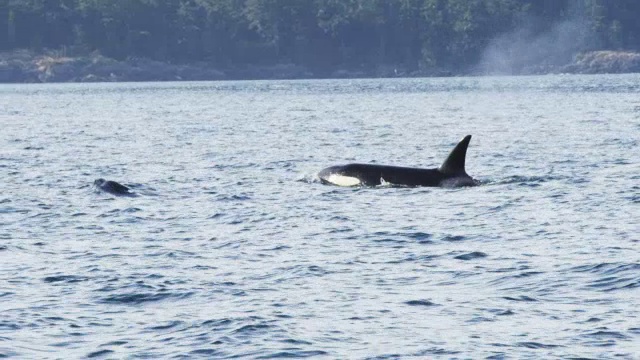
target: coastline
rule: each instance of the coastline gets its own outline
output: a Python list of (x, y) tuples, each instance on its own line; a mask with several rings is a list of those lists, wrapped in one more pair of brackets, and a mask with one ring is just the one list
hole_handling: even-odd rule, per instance
[[(407, 72), (391, 66), (383, 66), (368, 70), (352, 69), (340, 69), (318, 72), (295, 64), (257, 65), (246, 65), (233, 68), (221, 69), (204, 62), (177, 64), (142, 58), (130, 58), (121, 61), (106, 57), (96, 52), (88, 54), (70, 56), (61, 51), (48, 51), (37, 53), (26, 49), (0, 53), (0, 83), (45, 83), (90, 82), (175, 81), (286, 79), (390, 77), (432, 77), (472, 75), (492, 75), (469, 72), (458, 73), (445, 69)], [(535, 75), (561, 73), (570, 74), (599, 74), (632, 73), (640, 72), (640, 53), (623, 51), (593, 51), (577, 54), (571, 63), (564, 65), (535, 65), (524, 68), (514, 75)]]

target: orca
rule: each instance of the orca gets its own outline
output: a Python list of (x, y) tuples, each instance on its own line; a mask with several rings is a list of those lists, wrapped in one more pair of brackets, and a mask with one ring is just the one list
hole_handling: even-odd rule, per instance
[(94, 185), (99, 189), (110, 194), (118, 196), (127, 196), (132, 197), (136, 194), (131, 192), (129, 188), (117, 182), (103, 179), (99, 178), (94, 181)]
[(467, 135), (457, 144), (439, 168), (428, 169), (382, 165), (354, 163), (345, 165), (332, 166), (319, 171), (318, 176), (323, 184), (331, 184), (341, 186), (375, 186), (383, 184), (398, 185), (414, 187), (454, 187), (478, 185), (478, 182), (468, 175), (465, 170), (466, 153), (472, 135)]

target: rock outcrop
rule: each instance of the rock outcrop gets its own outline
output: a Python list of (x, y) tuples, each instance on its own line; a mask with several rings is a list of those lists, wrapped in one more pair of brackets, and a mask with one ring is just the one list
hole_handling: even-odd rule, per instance
[(561, 68), (559, 72), (571, 73), (590, 74), (613, 73), (631, 73), (640, 72), (640, 53), (624, 51), (593, 51), (579, 54), (575, 57), (574, 62)]

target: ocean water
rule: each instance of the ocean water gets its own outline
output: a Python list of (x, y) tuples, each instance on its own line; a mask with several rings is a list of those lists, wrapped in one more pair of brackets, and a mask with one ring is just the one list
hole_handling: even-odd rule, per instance
[[(640, 75), (353, 80), (27, 85), (0, 85), (0, 357), (23, 359), (116, 358), (261, 358), (392, 359), (417, 358), (475, 359), (572, 358), (595, 359), (639, 359), (640, 347)], [(456, 143), (466, 134), (473, 135), (467, 155), (467, 172), (483, 185), (466, 188), (344, 188), (321, 184), (315, 174), (326, 166), (354, 162), (436, 168)], [(136, 197), (115, 197), (92, 186), (99, 177), (130, 185)]]

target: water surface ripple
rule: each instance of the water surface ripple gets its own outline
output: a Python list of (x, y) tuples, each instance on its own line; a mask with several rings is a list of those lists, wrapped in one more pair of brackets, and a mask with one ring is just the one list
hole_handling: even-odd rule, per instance
[[(0, 357), (39, 359), (80, 358), (346, 358), (369, 359), (426, 358), (536, 358), (635, 359), (640, 353), (640, 162), (640, 75), (418, 79), (109, 84), (1, 85), (0, 94)], [(483, 184), (473, 188), (341, 188), (321, 185), (314, 174), (325, 166), (356, 161), (409, 166), (436, 167), (460, 138), (473, 133), (466, 170)], [(129, 185), (137, 197), (118, 197), (98, 191), (92, 184), (99, 177)]]

